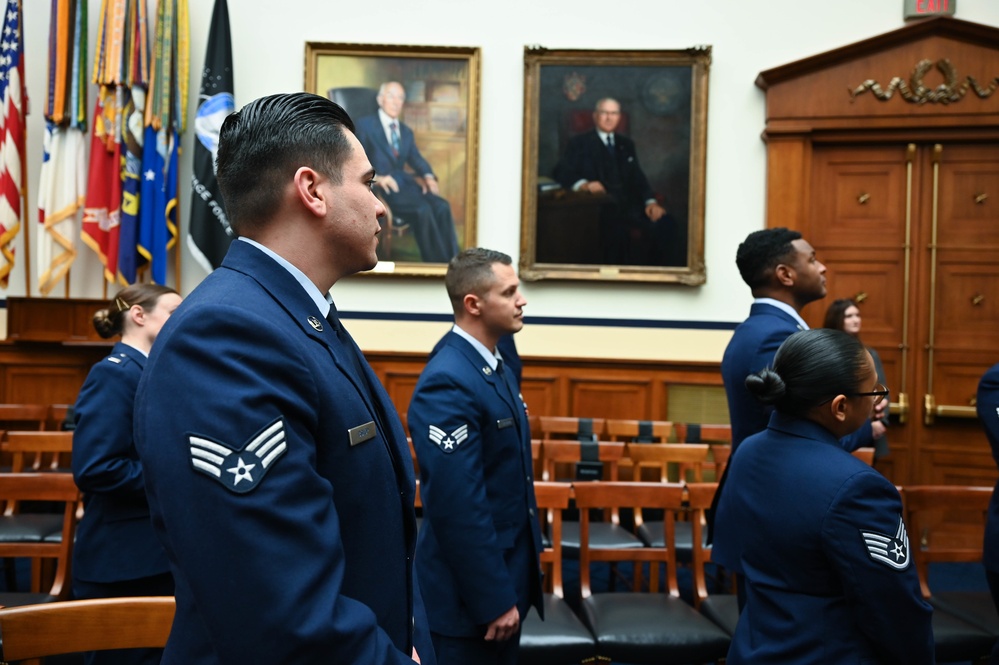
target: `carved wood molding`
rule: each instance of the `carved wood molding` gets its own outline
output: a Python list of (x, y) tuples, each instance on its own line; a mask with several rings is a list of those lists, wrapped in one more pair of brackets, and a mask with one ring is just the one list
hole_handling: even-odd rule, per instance
[[(868, 79), (858, 86), (850, 90), (851, 101), (861, 94), (869, 91), (880, 101), (889, 101), (897, 90), (901, 98), (908, 102), (916, 104), (937, 103), (946, 105), (960, 101), (971, 89), (981, 100), (990, 97), (999, 87), (999, 76), (994, 77), (985, 87), (981, 86), (974, 77), (969, 75), (959, 82), (957, 71), (948, 58), (942, 58), (935, 63), (928, 59), (919, 60), (907, 82), (903, 77), (897, 76), (892, 78), (885, 89), (875, 79)], [(944, 75), (945, 82), (932, 88), (925, 85), (923, 79), (934, 66)]]

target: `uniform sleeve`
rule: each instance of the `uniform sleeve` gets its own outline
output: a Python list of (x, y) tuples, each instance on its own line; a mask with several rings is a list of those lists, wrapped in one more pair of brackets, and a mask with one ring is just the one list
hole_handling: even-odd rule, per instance
[(877, 472), (865, 470), (850, 477), (838, 493), (823, 524), (823, 542), (832, 565), (839, 571), (846, 599), (856, 608), (853, 613), (859, 630), (866, 635), (885, 663), (904, 665), (931, 665), (934, 661), (934, 645), (931, 626), (932, 608), (922, 598), (902, 515), (901, 501), (895, 488)]
[[(185, 587), (189, 589), (200, 620), (219, 648), (220, 663), (412, 663), (408, 657), (397, 650), (367, 606), (340, 593), (346, 571), (339, 519), (332, 498), (337, 489), (316, 471), (316, 432), (322, 429), (316, 373), (330, 368), (316, 367), (305, 345), (316, 343), (298, 337), (261, 315), (215, 305), (212, 310), (189, 308), (168, 339), (158, 339), (137, 398), (137, 444), (145, 465), (153, 520)], [(278, 443), (269, 449), (270, 463), (253, 455), (229, 456), (219, 463), (219, 473), (230, 485), (195, 469), (198, 460), (193, 451), (220, 451), (205, 443), (194, 447), (192, 437), (226, 448), (240, 450), (268, 428)]]
[[(442, 372), (428, 372), (422, 377), (409, 406), (408, 420), (421, 471), (421, 496), (424, 506), (425, 519), (429, 520), (443, 556), (456, 581), (461, 598), (476, 623), (487, 624), (517, 604), (515, 584), (508, 570), (486, 495), (483, 456), (482, 416), (474, 390)], [(440, 446), (429, 438), (432, 426), (449, 436), (467, 426), (467, 437), (450, 449), (447, 442)]]
[(999, 365), (996, 365), (987, 372), (979, 382), (976, 405), (977, 413), (991, 446), (994, 459), (999, 463)]
[(74, 408), (77, 418), (77, 425), (73, 435), (72, 467), (76, 483), (83, 492), (124, 494), (144, 491), (142, 467), (133, 443), (133, 413), (135, 394), (142, 370), (136, 363), (126, 360), (119, 364), (104, 358), (92, 368), (79, 394)]

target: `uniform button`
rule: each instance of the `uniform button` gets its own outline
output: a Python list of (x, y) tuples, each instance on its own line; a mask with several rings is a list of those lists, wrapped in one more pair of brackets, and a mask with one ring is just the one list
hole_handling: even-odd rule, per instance
[(532, 479), (530, 475), (529, 475), (525, 477), (528, 483), (532, 482)]
[(535, 511), (532, 507), (532, 509), (529, 509), (529, 513), (532, 518), (535, 514)]

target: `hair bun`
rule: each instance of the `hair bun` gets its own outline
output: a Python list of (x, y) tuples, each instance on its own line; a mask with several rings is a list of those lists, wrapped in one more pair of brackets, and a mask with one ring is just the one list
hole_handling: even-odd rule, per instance
[(772, 369), (768, 367), (747, 376), (745, 382), (746, 389), (763, 403), (772, 404), (776, 402), (786, 394), (786, 386), (782, 378)]

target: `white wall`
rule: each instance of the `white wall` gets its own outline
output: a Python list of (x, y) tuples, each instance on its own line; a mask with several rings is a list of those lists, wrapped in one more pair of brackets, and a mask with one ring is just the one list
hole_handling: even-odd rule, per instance
[[(480, 46), (482, 54), (482, 76), (478, 243), (517, 255), (519, 247), (523, 98), (523, 47), (528, 44), (552, 48), (671, 49), (707, 44), (714, 48), (709, 84), (706, 222), (707, 283), (701, 287), (552, 282), (525, 283), (528, 316), (645, 319), (671, 321), (735, 322), (745, 317), (751, 297), (734, 267), (735, 248), (748, 232), (764, 227), (765, 147), (760, 137), (764, 124), (764, 93), (753, 85), (758, 72), (901, 27), (903, 0), (838, 0), (770, 0), (762, 3), (733, 0), (634, 0), (608, 4), (553, 0), (508, 0), (503, 3), (449, 0), (384, 0), (377, 4), (335, 3), (312, 0), (229, 0), (234, 52), (237, 107), (264, 94), (303, 89), (305, 41)], [(603, 329), (598, 340), (593, 329), (550, 327), (527, 328), (518, 339), (523, 354), (616, 356), (623, 346), (630, 358), (718, 360), (729, 333), (663, 330), (659, 336), (630, 329)], [(333, 291), (340, 311), (446, 313), (450, 312), (440, 278), (359, 278), (338, 284)], [(34, 219), (42, 134), (49, 2), (24, 0), (27, 81), (32, 113), (29, 119), (30, 220)], [(441, 332), (443, 324), (366, 322), (352, 326), (362, 348), (388, 350), (421, 350)], [(190, 0), (191, 98), (196, 100), (212, 8), (212, 0)], [(73, 268), (70, 296), (101, 297), (97, 260), (82, 246)], [(959, 0), (956, 18), (999, 26), (999, 3), (995, 0)], [(204, 275), (184, 248), (182, 289), (188, 292)], [(191, 131), (183, 139), (181, 183), (190, 182)], [(25, 295), (23, 262), (18, 261), (7, 295)], [(90, 0), (91, 34), (95, 32), (101, 2)], [(183, 190), (182, 222), (185, 235), (189, 199)], [(594, 341), (589, 345), (564, 346), (568, 338)]]

